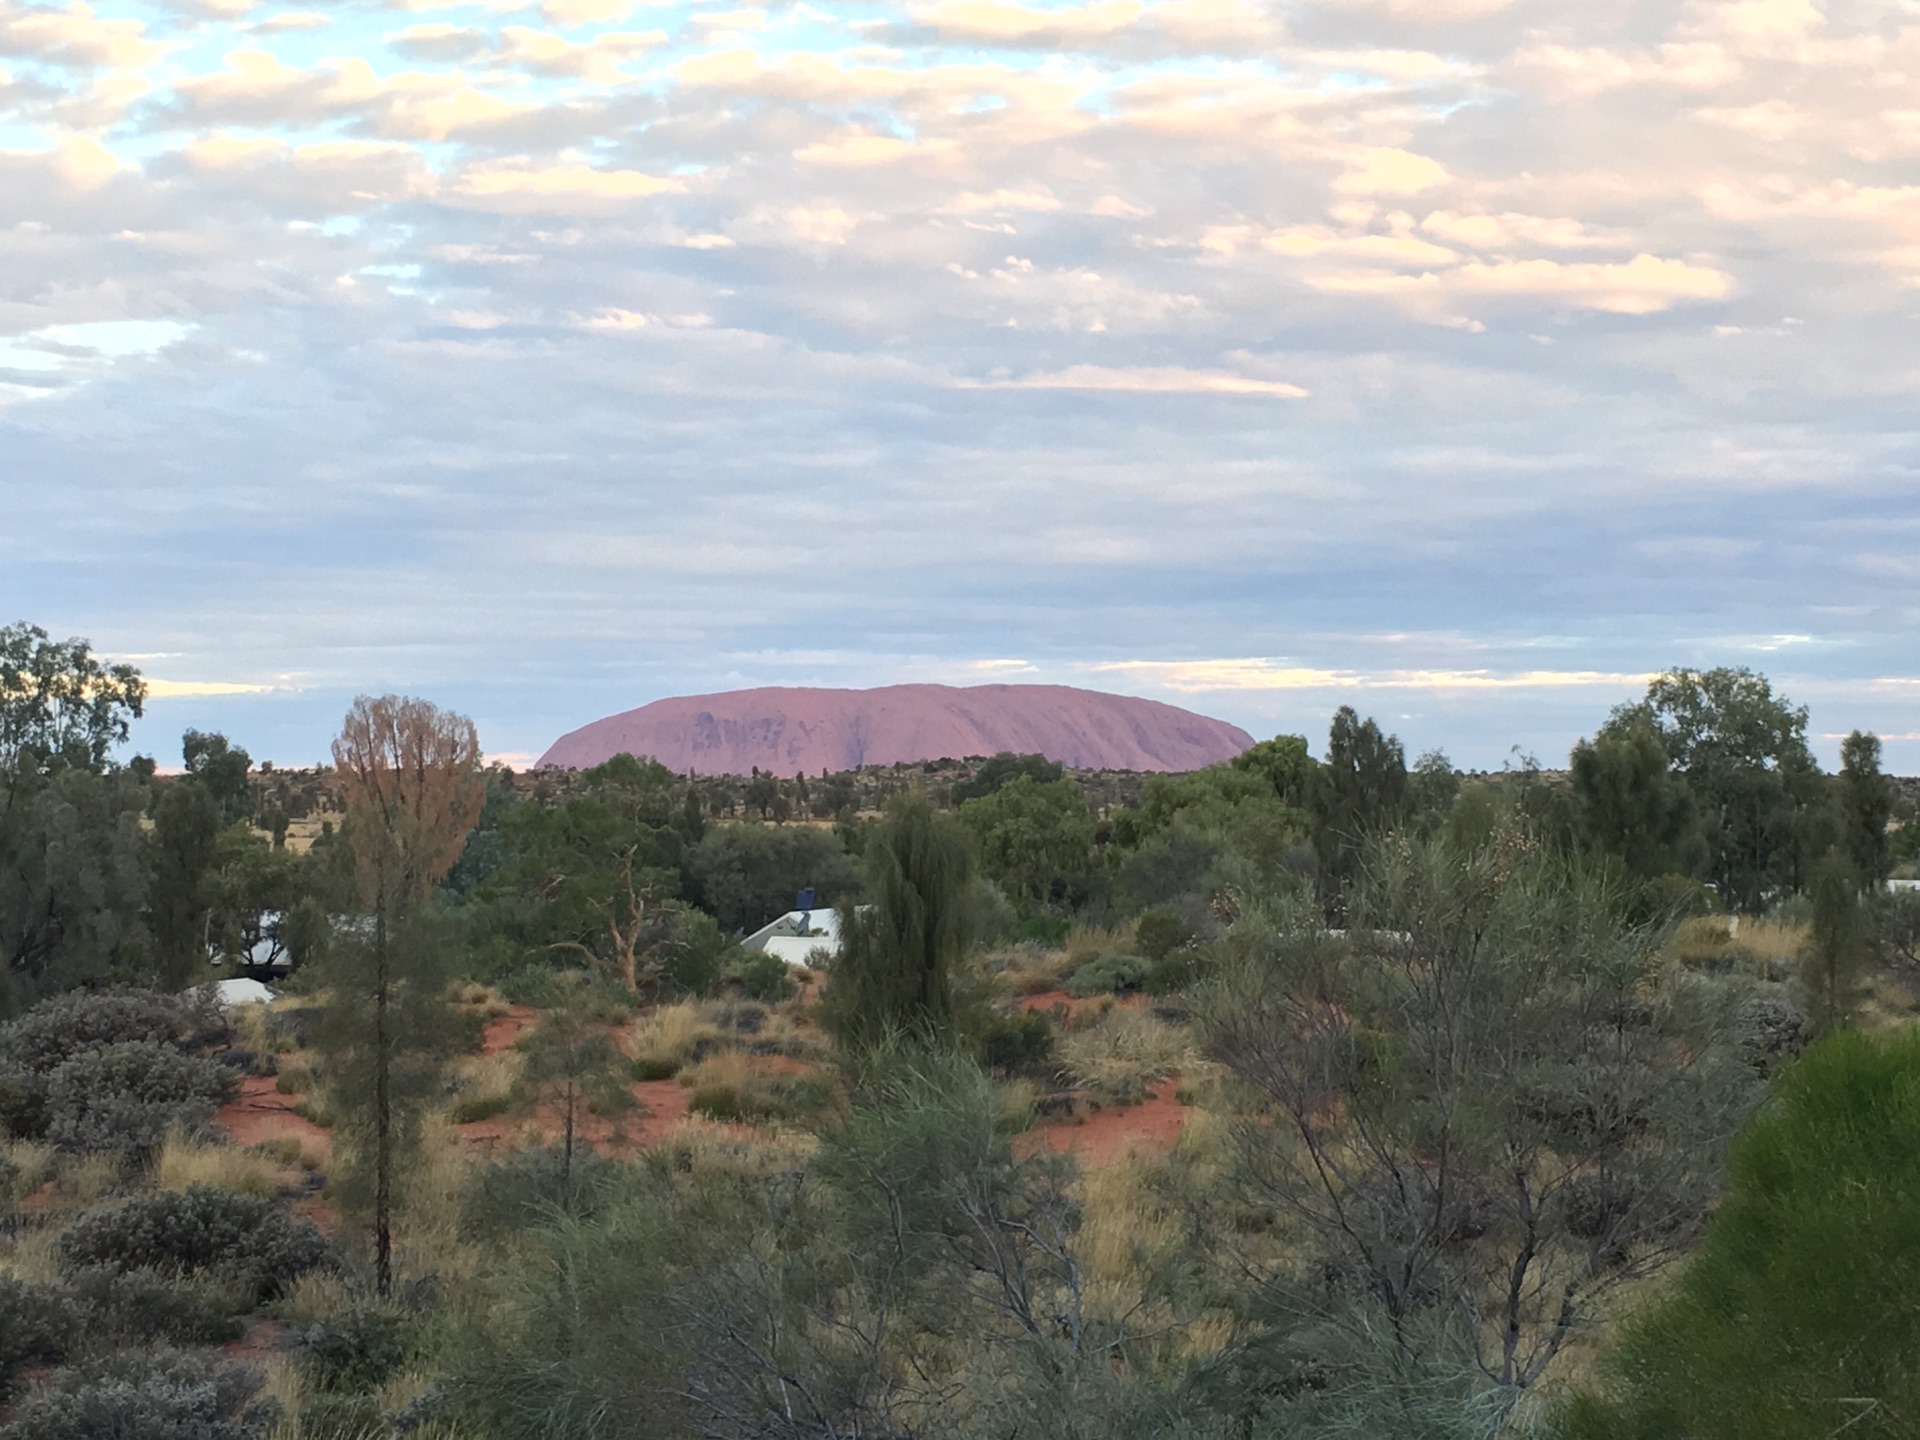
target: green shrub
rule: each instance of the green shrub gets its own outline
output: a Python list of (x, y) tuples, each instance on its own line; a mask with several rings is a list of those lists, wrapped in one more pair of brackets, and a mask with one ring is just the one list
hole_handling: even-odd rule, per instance
[(178, 1045), (210, 1040), (224, 1028), (216, 1009), (210, 1011), (205, 997), (138, 990), (112, 990), (96, 992), (73, 992), (49, 998), (0, 1029), (0, 1056), (8, 1068), (48, 1076), (63, 1062), (86, 1051), (132, 1042)]
[(1194, 936), (1192, 929), (1176, 911), (1168, 907), (1159, 907), (1145, 912), (1137, 919), (1135, 927), (1136, 947), (1142, 957), (1155, 962), (1163, 961), (1172, 951), (1192, 943)]
[(499, 979), (496, 986), (501, 996), (510, 1004), (550, 1008), (559, 1004), (564, 997), (565, 991), (555, 967), (547, 964), (530, 964), (514, 969)]
[(766, 952), (759, 952), (744, 959), (739, 968), (739, 975), (748, 995), (753, 999), (769, 1003), (776, 1003), (787, 999), (796, 993), (797, 987), (784, 960)]
[(454, 1124), (469, 1124), (493, 1118), (508, 1111), (513, 1103), (512, 1096), (500, 1093), (459, 1097), (450, 1106), (449, 1115)]
[(1044, 1067), (1052, 1055), (1054, 1040), (1052, 1023), (1045, 1013), (1037, 1011), (1017, 1011), (1008, 1015), (990, 1011), (973, 1036), (977, 1055), (983, 1067), (1004, 1074), (1024, 1073)]
[(760, 1117), (760, 1110), (750, 1103), (744, 1091), (736, 1086), (717, 1084), (699, 1087), (691, 1092), (688, 1104), (691, 1112), (722, 1123), (749, 1123)]
[(77, 1299), (64, 1289), (25, 1282), (0, 1273), (0, 1402), (8, 1398), (15, 1373), (23, 1367), (61, 1364), (82, 1335), (86, 1317)]
[(678, 1073), (681, 1066), (677, 1060), (660, 1057), (643, 1057), (633, 1062), (632, 1073), (635, 1080), (643, 1082), (651, 1082), (671, 1079)]
[(1086, 998), (1103, 994), (1123, 994), (1140, 989), (1147, 979), (1152, 968), (1148, 962), (1136, 956), (1109, 954), (1076, 969), (1064, 987), (1069, 997)]
[(1909, 1436), (1920, 1409), (1920, 1306), (1920, 1145), (1920, 1033), (1909, 1031), (1881, 1042), (1843, 1030), (1818, 1043), (1782, 1073), (1774, 1101), (1752, 1121), (1730, 1151), (1728, 1187), (1693, 1258), (1666, 1297), (1632, 1317), (1597, 1376), (1603, 1387), (1575, 1400), (1565, 1433), (1572, 1440), (1822, 1440), (1841, 1434)]
[(360, 1395), (376, 1390), (402, 1371), (420, 1354), (420, 1320), (397, 1307), (364, 1307), (308, 1330), (302, 1357), (302, 1370), (309, 1386), (322, 1393)]
[(312, 1224), (294, 1219), (284, 1206), (273, 1200), (196, 1186), (187, 1190), (145, 1194), (81, 1217), (61, 1236), (56, 1249), (62, 1264), (74, 1271), (93, 1266), (121, 1273), (143, 1270), (184, 1277), (213, 1271), (242, 1285), (255, 1305), (278, 1294), (295, 1278), (329, 1262), (332, 1253), (324, 1236)]
[(0, 1440), (264, 1440), (280, 1415), (277, 1405), (257, 1399), (261, 1378), (251, 1369), (200, 1355), (164, 1349), (126, 1352), (59, 1372), (17, 1404), (12, 1422), (0, 1431)]
[(237, 1310), (252, 1308), (242, 1286), (225, 1283), (211, 1275), (188, 1278), (143, 1269), (127, 1271), (104, 1266), (88, 1266), (72, 1274), (73, 1294), (85, 1311), (89, 1334), (141, 1345), (223, 1343), (240, 1338), (244, 1328), (232, 1317)]
[(1207, 974), (1206, 953), (1198, 946), (1188, 945), (1173, 950), (1152, 964), (1141, 987), (1153, 995), (1171, 995), (1190, 988), (1199, 983)]
[(461, 1230), (463, 1237), (479, 1242), (513, 1236), (561, 1215), (583, 1218), (593, 1215), (621, 1190), (620, 1181), (627, 1172), (620, 1164), (577, 1144), (569, 1163), (560, 1146), (527, 1148), (476, 1170), (462, 1199)]
[(1069, 918), (1038, 914), (1021, 921), (1015, 933), (1014, 939), (1049, 946), (1063, 945), (1073, 927), (1073, 923)]
[(171, 1128), (193, 1130), (203, 1127), (238, 1084), (233, 1070), (205, 1057), (187, 1054), (152, 1039), (119, 1042), (76, 1054), (62, 1061), (47, 1078), (47, 1138), (65, 1150), (146, 1155), (157, 1148)]

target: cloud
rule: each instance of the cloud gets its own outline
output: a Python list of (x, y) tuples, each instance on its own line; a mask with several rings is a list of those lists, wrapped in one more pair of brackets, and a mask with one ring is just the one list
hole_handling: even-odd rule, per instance
[(1121, 673), (1149, 680), (1167, 689), (1185, 693), (1306, 690), (1313, 691), (1379, 690), (1425, 692), (1450, 692), (1585, 689), (1615, 690), (1642, 687), (1658, 673), (1535, 670), (1501, 673), (1488, 670), (1390, 670), (1370, 673), (1357, 670), (1295, 666), (1263, 658), (1183, 661), (1118, 660), (1089, 667), (1093, 673)]
[(1176, 367), (1140, 367), (1120, 368), (1078, 364), (1056, 372), (1032, 374), (1024, 377), (955, 382), (962, 388), (987, 389), (1059, 390), (1140, 394), (1199, 394), (1290, 399), (1306, 398), (1308, 392), (1297, 385), (1220, 371), (1187, 369)]
[(235, 682), (191, 681), (173, 680), (149, 675), (145, 677), (148, 698), (152, 700), (167, 700), (191, 698), (226, 697), (269, 694), (277, 687), (271, 685)]
[[(1920, 618), (1910, 434), (1920, 391), (1920, 216), (1917, 16), (1866, 0), (1660, 0), (1623, 9), (1449, 0), (919, 0), (879, 9), (591, 0), (401, 0), (304, 12), (213, 0), (119, 6), (0, 0), (0, 452), (12, 477), (0, 568), (60, 628), (168, 656), (170, 674), (302, 677), (296, 694), (179, 697), (172, 719), (331, 728), (358, 689), (424, 690), (487, 717), (489, 743), (536, 752), (565, 725), (666, 692), (782, 678), (870, 684), (902, 673), (982, 676), (975, 657), (1024, 656), (1002, 673), (1154, 688), (1211, 676), (1210, 703), (1250, 723), (1307, 725), (1348, 684), (1406, 718), (1404, 734), (1496, 762), (1516, 738), (1551, 755), (1647, 669), (1762, 652), (1843, 733), (1857, 723), (1910, 732), (1907, 650)], [(1816, 642), (1773, 653), (1741, 648), (1783, 634)]]

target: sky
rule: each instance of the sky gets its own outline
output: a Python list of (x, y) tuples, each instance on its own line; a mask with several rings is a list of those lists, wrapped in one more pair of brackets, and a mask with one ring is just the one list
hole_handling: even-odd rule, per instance
[(186, 725), (223, 730), (261, 759), (316, 763), (356, 692), (420, 694), (474, 716), (489, 752), (523, 764), (568, 728), (659, 697), (768, 684), (1049, 681), (1147, 696), (1319, 744), (1340, 703), (1477, 769), (1532, 754), (1549, 766), (1668, 666), (1752, 665), (1809, 709), (1816, 754), (1857, 725), (1884, 736), (1890, 769), (1920, 771), (1920, 4), (1912, 0), (931, 0), (743, 5), (665, 0), (361, 0), (302, 11), (253, 0), (0, 1), (0, 610), (139, 665), (154, 691), (135, 743), (168, 761)]

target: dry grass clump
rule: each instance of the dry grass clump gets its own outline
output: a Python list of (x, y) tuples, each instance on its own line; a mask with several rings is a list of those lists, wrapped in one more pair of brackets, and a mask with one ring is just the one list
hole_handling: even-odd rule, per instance
[(469, 1185), (473, 1165), (451, 1121), (444, 1115), (430, 1115), (423, 1124), (420, 1154), (403, 1176), (404, 1212), (395, 1229), (396, 1271), (406, 1278), (437, 1277), (452, 1281), (469, 1279), (478, 1272), (483, 1256), (461, 1238), (463, 1199)]
[(118, 1186), (121, 1179), (119, 1159), (111, 1155), (92, 1155), (83, 1157), (63, 1156), (57, 1161), (55, 1178), (60, 1198), (85, 1204), (93, 1203), (105, 1197)]
[(1060, 988), (1073, 965), (1066, 950), (1049, 948), (1032, 942), (1022, 942), (987, 952), (976, 961), (980, 971), (997, 990), (1017, 996), (1040, 994)]
[(803, 1119), (831, 1106), (834, 1096), (830, 1083), (819, 1076), (771, 1071), (741, 1051), (722, 1051), (680, 1072), (679, 1082), (690, 1091), (689, 1108), (694, 1113), (715, 1121), (758, 1125)]
[(1129, 925), (1117, 927), (1076, 924), (1067, 936), (1064, 947), (1067, 965), (1074, 968), (1091, 963), (1106, 954), (1132, 954), (1135, 942), (1133, 927)]
[(515, 1104), (524, 1067), (524, 1054), (510, 1049), (492, 1055), (463, 1057), (455, 1063), (452, 1071), (458, 1090), (448, 1109), (449, 1118), (456, 1124), (471, 1123), (503, 1114)]
[(1196, 1059), (1187, 1030), (1162, 1021), (1143, 1011), (1117, 1007), (1102, 1011), (1092, 1023), (1071, 1030), (1057, 1041), (1057, 1052), (1065, 1072), (1108, 1104), (1129, 1105), (1142, 1101), (1151, 1085), (1193, 1065)]
[(455, 997), (456, 1003), (465, 1009), (475, 1012), (490, 1020), (510, 1013), (512, 1006), (496, 989), (474, 982), (466, 982), (459, 987)]
[(705, 1006), (695, 1002), (681, 1002), (660, 1007), (638, 1019), (631, 1033), (631, 1050), (638, 1074), (644, 1079), (667, 1078), (720, 1047), (725, 1037)]
[(817, 1138), (806, 1132), (790, 1128), (746, 1135), (734, 1131), (718, 1130), (696, 1120), (683, 1121), (656, 1149), (663, 1161), (680, 1173), (719, 1174), (759, 1180), (802, 1167), (818, 1147)]
[(1794, 922), (1731, 916), (1704, 916), (1689, 918), (1674, 931), (1673, 954), (1683, 967), (1714, 972), (1741, 972), (1772, 980), (1784, 980), (1793, 974), (1809, 937), (1806, 925)]
[(182, 1190), (198, 1185), (239, 1193), (270, 1197), (280, 1193), (289, 1179), (286, 1166), (255, 1149), (243, 1149), (229, 1143), (201, 1141), (177, 1130), (168, 1135), (152, 1165), (152, 1182), (160, 1190)]
[(57, 1153), (50, 1145), (24, 1140), (0, 1141), (0, 1186), (0, 1208), (11, 1209), (21, 1199), (35, 1192), (56, 1175)]
[(56, 1247), (61, 1233), (55, 1226), (33, 1226), (21, 1230), (0, 1251), (5, 1256), (7, 1273), (20, 1280), (41, 1284), (58, 1284), (66, 1276)]

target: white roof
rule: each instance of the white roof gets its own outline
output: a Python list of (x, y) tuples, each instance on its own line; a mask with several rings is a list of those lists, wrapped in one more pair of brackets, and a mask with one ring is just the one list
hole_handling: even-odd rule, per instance
[(839, 917), (837, 911), (829, 906), (805, 911), (790, 911), (740, 941), (743, 949), (751, 951), (766, 949), (768, 940), (778, 937), (817, 937), (824, 948), (837, 952), (839, 945)]
[(219, 981), (214, 985), (215, 997), (222, 1008), (232, 1008), (255, 1004), (270, 1003), (274, 998), (273, 992), (264, 984), (252, 979), (237, 978)]

